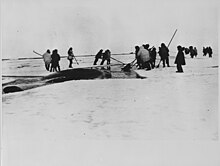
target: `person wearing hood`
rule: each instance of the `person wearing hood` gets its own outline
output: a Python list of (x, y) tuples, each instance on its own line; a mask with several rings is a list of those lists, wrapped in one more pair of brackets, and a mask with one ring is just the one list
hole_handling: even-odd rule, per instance
[(189, 49), (191, 58), (194, 58), (195, 54), (195, 51), (192, 45), (191, 47), (190, 45)]
[[(103, 54), (101, 64), (99, 65), (103, 65), (105, 61), (107, 61), (107, 65), (110, 65), (111, 55), (111, 53), (109, 49), (107, 49)], [(108, 69), (110, 69), (110, 66), (108, 66)]]
[(197, 48), (195, 47), (194, 47), (194, 51), (195, 53), (194, 52), (195, 56), (196, 58), (198, 54)]
[(51, 60), (51, 54), (49, 53), (51, 53), (49, 49), (42, 55), (44, 61), (46, 70), (49, 71)]
[(210, 47), (207, 48), (207, 53), (209, 54), (209, 58), (211, 58), (213, 53), (212, 48)]
[(161, 58), (161, 60), (163, 63), (163, 67), (165, 67), (165, 62), (167, 65), (167, 67), (171, 67), (169, 65), (169, 51), (168, 47), (165, 47), (167, 46), (163, 43), (162, 43), (160, 48), (159, 46), (159, 54)]
[(207, 48), (203, 47), (203, 56), (206, 56), (207, 54)]
[(50, 73), (51, 72), (55, 70), (56, 71), (60, 71), (60, 67), (59, 63), (60, 59), (60, 55), (58, 54), (58, 50), (56, 49), (54, 50), (53, 51), (51, 57), (52, 58), (51, 62), (52, 64), (50, 69)]
[(93, 65), (97, 65), (98, 60), (101, 59), (102, 59), (103, 54), (103, 50), (101, 48), (97, 54), (96, 53), (95, 59)]
[(177, 64), (177, 71), (176, 72), (182, 73), (183, 72), (182, 65), (183, 65), (187, 64), (185, 63), (185, 59), (183, 51), (183, 49), (180, 45), (178, 46), (177, 47), (178, 52), (174, 63)]
[[(139, 46), (135, 46), (135, 59), (137, 60), (137, 64), (138, 68), (141, 68), (140, 57), (139, 59), (138, 53), (140, 49), (140, 47)], [(134, 61), (135, 61), (135, 60), (134, 59)]]
[(156, 49), (154, 46), (150, 52), (151, 62), (152, 69), (153, 68), (155, 67), (156, 59), (157, 51), (156, 53)]
[(151, 60), (149, 51), (142, 46), (141, 47), (140, 45), (139, 50), (137, 54), (137, 59), (141, 60), (140, 61), (140, 68), (143, 68), (141, 69), (147, 68), (149, 70), (151, 69), (150, 64), (150, 58)]
[(69, 60), (69, 68), (72, 68), (73, 60), (74, 56), (72, 47), (70, 47), (67, 53), (68, 53), (67, 59)]

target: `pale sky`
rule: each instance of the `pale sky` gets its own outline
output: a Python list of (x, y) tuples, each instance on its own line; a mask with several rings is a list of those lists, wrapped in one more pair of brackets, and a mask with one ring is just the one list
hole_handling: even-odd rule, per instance
[(170, 50), (176, 51), (176, 45), (188, 46), (192, 45), (197, 47), (200, 52), (203, 46), (212, 46), (215, 53), (218, 51), (218, 0), (125, 0), (2, 0), (1, 20), (2, 38), (2, 58), (35, 57), (38, 55), (33, 54), (33, 50), (43, 53), (48, 49), (58, 49), (61, 55), (65, 55), (69, 47), (72, 46), (75, 54), (96, 54), (99, 49), (110, 49), (112, 53), (129, 52), (134, 51), (134, 46), (148, 43), (152, 46), (158, 47), (162, 41), (167, 45), (175, 30), (178, 29), (177, 33), (170, 46)]

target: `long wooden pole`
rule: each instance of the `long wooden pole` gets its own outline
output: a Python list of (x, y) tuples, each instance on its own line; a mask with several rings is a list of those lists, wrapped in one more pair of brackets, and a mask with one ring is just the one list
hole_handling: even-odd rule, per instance
[(37, 52), (33, 50), (34, 53), (38, 55), (42, 56), (44, 55), (42, 55)]
[(177, 29), (176, 29), (169, 43), (167, 47), (169, 47), (177, 31)]
[(116, 59), (112, 57), (109, 57), (112, 59), (124, 65), (126, 64), (124, 63), (123, 62)]
[(73, 55), (74, 58), (77, 64), (78, 66), (79, 64), (75, 56)]

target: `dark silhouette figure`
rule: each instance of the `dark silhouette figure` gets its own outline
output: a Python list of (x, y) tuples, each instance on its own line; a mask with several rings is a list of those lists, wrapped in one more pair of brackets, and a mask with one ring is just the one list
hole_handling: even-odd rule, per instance
[(213, 52), (211, 47), (207, 47), (207, 53), (209, 54), (209, 58), (211, 58), (213, 53)]
[(140, 58), (138, 56), (138, 52), (140, 49), (140, 47), (139, 46), (135, 46), (135, 59), (137, 60), (137, 64), (138, 68), (141, 68)]
[[(151, 69), (153, 69), (155, 66), (156, 54), (156, 48), (154, 46), (150, 48), (150, 45), (148, 44), (143, 45), (144, 48), (149, 51), (150, 55), (150, 59), (149, 64)], [(153, 50), (154, 48), (155, 50)], [(149, 66), (148, 67), (149, 69)]]
[(197, 49), (198, 48), (194, 47), (194, 55), (196, 58), (198, 54)]
[(51, 57), (52, 58), (51, 62), (52, 64), (50, 70), (50, 72), (55, 71), (60, 71), (59, 60), (60, 62), (60, 55), (58, 54), (58, 50), (56, 49), (54, 50), (53, 51)]
[(73, 60), (74, 56), (73, 52), (72, 47), (70, 47), (67, 53), (68, 53), (67, 59), (69, 60), (69, 68), (72, 68)]
[(206, 56), (208, 53), (210, 58), (211, 58), (213, 53), (212, 49), (209, 45), (209, 47), (205, 47), (207, 48), (203, 47), (203, 56)]
[(95, 59), (93, 65), (97, 65), (98, 60), (101, 59), (102, 59), (103, 54), (103, 50), (102, 49), (96, 54)]
[(191, 58), (195, 58), (193, 57), (196, 56), (196, 50), (192, 47), (194, 46), (190, 46), (189, 49), (190, 54)]
[(156, 56), (157, 54), (156, 49), (154, 46), (150, 51), (150, 56), (151, 58), (150, 62), (152, 70), (154, 67), (155, 69)]
[(140, 47), (139, 46), (135, 46), (135, 57), (137, 61), (137, 64), (138, 68), (141, 68), (141, 64), (140, 57), (139, 58), (138, 53), (140, 49)]
[(188, 55), (190, 53), (189, 48), (185, 47), (183, 47), (185, 54)]
[[(103, 54), (101, 64), (99, 65), (103, 65), (105, 61), (107, 61), (107, 65), (110, 65), (111, 55), (111, 53), (109, 49), (107, 49)], [(108, 66), (108, 69), (110, 69), (110, 66)]]
[(177, 46), (178, 52), (174, 63), (177, 64), (177, 72), (183, 73), (181, 72), (183, 72), (182, 65), (183, 65), (187, 64), (185, 63), (185, 59), (183, 51), (183, 48), (181, 46)]
[(203, 47), (203, 56), (206, 56), (207, 54), (207, 48)]
[(142, 46), (149, 51), (150, 51), (150, 47), (149, 49), (150, 45), (149, 44), (146, 44)]
[(163, 67), (165, 67), (165, 62), (167, 65), (167, 67), (170, 67), (169, 62), (169, 51), (168, 47), (165, 47), (167, 46), (163, 43), (162, 43), (160, 48), (159, 46), (159, 54), (161, 58), (161, 60), (163, 63)]

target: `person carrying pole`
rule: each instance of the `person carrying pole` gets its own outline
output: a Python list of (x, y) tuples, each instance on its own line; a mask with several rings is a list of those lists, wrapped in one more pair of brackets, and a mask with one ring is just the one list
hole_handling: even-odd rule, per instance
[(167, 46), (163, 43), (162, 42), (160, 49), (159, 50), (159, 54), (161, 58), (161, 60), (163, 63), (163, 67), (165, 67), (165, 62), (167, 65), (167, 67), (171, 67), (169, 65), (169, 51), (168, 47), (165, 47)]
[(185, 65), (186, 64), (184, 55), (183, 50), (183, 49), (180, 45), (178, 46), (177, 47), (178, 52), (177, 55), (175, 59), (175, 62), (174, 62), (177, 66), (177, 71), (175, 72), (179, 73), (183, 73), (183, 70), (182, 65)]
[[(170, 45), (177, 31), (177, 29), (176, 29), (167, 47), (167, 50)], [(158, 65), (157, 64), (156, 68), (159, 68), (160, 62), (161, 64), (162, 59), (160, 59), (160, 61)], [(159, 49), (160, 51), (160, 46)], [(168, 58), (168, 60), (169, 60), (169, 59)]]
[(78, 64), (78, 63), (73, 53), (73, 50), (71, 46), (68, 51), (68, 55), (67, 58), (69, 61), (69, 68), (72, 68), (73, 60), (74, 59), (75, 59), (77, 64)]
[(45, 65), (46, 70), (49, 71), (49, 70), (51, 63), (51, 53), (49, 49), (47, 49), (47, 51), (42, 55), (41, 54), (36, 52), (37, 51), (33, 51), (34, 53), (43, 57), (43, 58)]

